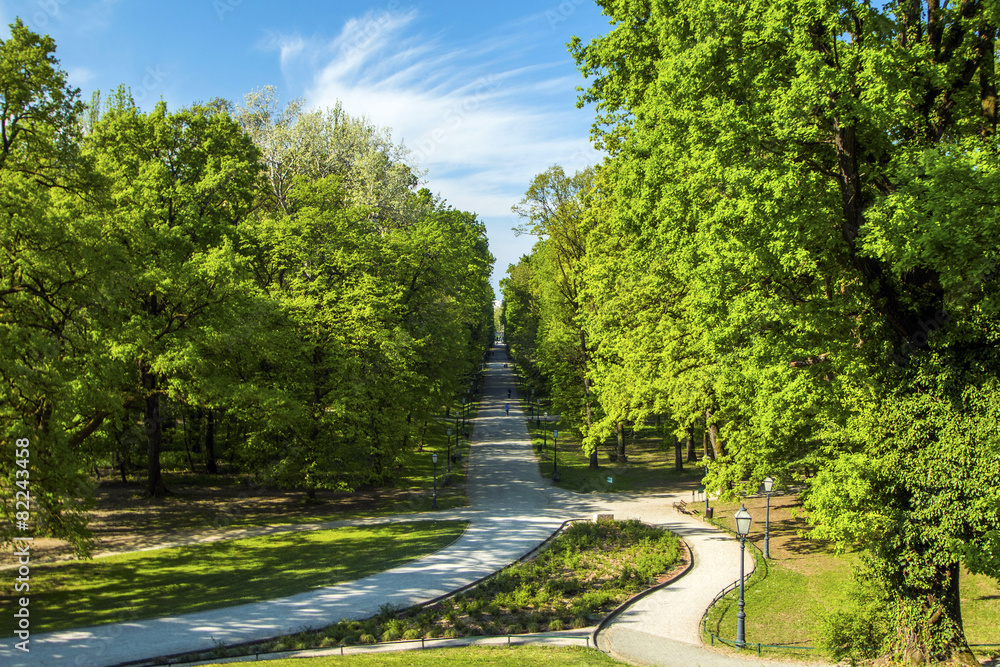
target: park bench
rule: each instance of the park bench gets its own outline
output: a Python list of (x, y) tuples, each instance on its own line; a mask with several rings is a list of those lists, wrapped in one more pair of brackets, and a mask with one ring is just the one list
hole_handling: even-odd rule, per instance
[(693, 515), (693, 511), (688, 509), (687, 508), (687, 502), (682, 499), (674, 502), (673, 505), (674, 509), (682, 513)]

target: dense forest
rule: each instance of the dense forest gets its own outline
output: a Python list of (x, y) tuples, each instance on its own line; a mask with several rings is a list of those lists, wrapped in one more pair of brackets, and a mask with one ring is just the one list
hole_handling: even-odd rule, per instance
[(124, 477), (139, 475), (153, 496), (169, 493), (162, 474), (163, 453), (196, 458), (212, 474), (222, 460), (231, 471), (251, 473), (264, 484), (316, 493), (392, 483), (402, 453), (417, 446), (426, 423), (467, 386), (493, 337), (492, 263), (484, 225), (473, 213), (456, 210), (420, 187), (420, 174), (386, 130), (342, 109), (306, 110), (299, 101), (281, 107), (270, 87), (250, 94), (239, 104), (219, 99), (172, 111), (162, 102), (149, 111), (140, 110), (125, 87), (84, 104), (60, 68), (52, 38), (35, 34), (18, 19), (0, 50), (0, 434), (3, 539), (9, 538), (14, 516), (14, 490), (27, 474), (14, 468), (16, 441), (29, 440), (33, 510), (44, 531), (87, 548), (84, 508), (93, 491), (93, 470), (114, 465)]
[(598, 0), (614, 27), (607, 35), (569, 45), (587, 85), (579, 100), (597, 109), (592, 138), (608, 155), (601, 166), (569, 176), (556, 166), (537, 177), (515, 210), (538, 241), (532, 253), (510, 268), (503, 286), (505, 335), (522, 370), (547, 393), (591, 453), (624, 425), (660, 420), (667, 441), (706, 435), (711, 462), (708, 486), (731, 497), (756, 491), (765, 475), (801, 492), (815, 535), (866, 553), (858, 585), (863, 606), (839, 619), (850, 642), (882, 641), (885, 651), (915, 662), (951, 659), (976, 665), (963, 635), (958, 583), (962, 569), (998, 576), (1000, 561), (1000, 286), (997, 268), (1000, 257), (1000, 139), (997, 134), (997, 46), (1000, 4), (983, 2), (798, 0), (782, 2)]

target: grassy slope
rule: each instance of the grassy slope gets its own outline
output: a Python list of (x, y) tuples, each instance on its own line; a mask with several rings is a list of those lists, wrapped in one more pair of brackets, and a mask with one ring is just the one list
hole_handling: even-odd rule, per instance
[[(358, 579), (399, 565), (445, 547), (459, 537), (467, 525), (463, 522), (417, 522), (364, 528), (346, 528), (324, 531), (290, 532), (261, 537), (124, 555), (91, 561), (34, 567), (31, 572), (32, 629), (38, 632), (119, 621), (178, 614), (288, 596), (322, 586)], [(4, 612), (0, 632), (13, 634), (12, 616)], [(10, 590), (2, 600), (4, 609), (12, 608), (13, 596)]]
[[(766, 578), (761, 579), (758, 572), (745, 594), (746, 638), (751, 643), (817, 645), (822, 634), (823, 619), (830, 612), (852, 606), (849, 593), (853, 585), (852, 570), (861, 560), (857, 554), (837, 554), (827, 545), (799, 537), (798, 532), (806, 527), (803, 517), (794, 515), (797, 504), (792, 496), (772, 498), (771, 549), (772, 559), (768, 565)], [(962, 580), (963, 614), (968, 641), (973, 644), (1000, 643), (1000, 585), (990, 577), (966, 575)], [(735, 639), (737, 606), (733, 603), (717, 605), (709, 614), (709, 627), (714, 632), (721, 617), (718, 635)], [(748, 498), (746, 504), (754, 518), (750, 539), (763, 549), (764, 498)], [(713, 502), (715, 518), (721, 525), (733, 528), (732, 515), (739, 508), (738, 504)], [(815, 652), (795, 651), (801, 657), (816, 657)], [(728, 599), (735, 601), (737, 595), (731, 594)]]

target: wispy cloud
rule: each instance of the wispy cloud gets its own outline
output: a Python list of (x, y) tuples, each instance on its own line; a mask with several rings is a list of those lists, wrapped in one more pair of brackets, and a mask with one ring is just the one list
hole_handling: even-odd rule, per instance
[[(289, 79), (303, 80), (307, 105), (326, 108), (341, 101), (348, 112), (369, 117), (375, 123), (390, 127), (396, 140), (405, 142), (419, 166), (428, 170), (428, 185), (455, 206), (479, 213), (488, 222), (495, 251), (514, 242), (499, 238), (509, 234), (511, 206), (519, 200), (534, 176), (557, 162), (570, 171), (595, 163), (600, 158), (590, 145), (578, 111), (573, 107), (574, 90), (580, 79), (567, 75), (567, 62), (538, 62), (528, 54), (539, 29), (538, 22), (518, 22), (467, 45), (443, 44), (441, 38), (419, 32), (417, 11), (369, 13), (345, 23), (337, 37), (326, 42), (294, 36), (273, 37), (271, 49), (280, 50), (284, 72)], [(497, 253), (499, 274), (522, 253), (518, 252), (511, 258)]]

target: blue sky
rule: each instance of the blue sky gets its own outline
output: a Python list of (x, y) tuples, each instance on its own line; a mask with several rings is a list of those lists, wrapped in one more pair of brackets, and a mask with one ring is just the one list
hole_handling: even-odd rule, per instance
[(515, 236), (511, 229), (518, 221), (509, 209), (520, 199), (534, 175), (557, 163), (570, 172), (600, 162), (588, 139), (593, 111), (575, 108), (577, 86), (585, 84), (564, 45), (575, 35), (587, 40), (611, 29), (592, 0), (510, 1), (501, 3), (439, 2), (330, 2), (233, 0), (0, 0), (0, 19), (6, 27), (18, 15), (34, 30), (54, 36), (61, 64), (86, 101), (94, 89), (106, 91), (125, 83), (144, 109), (163, 98), (172, 109), (220, 96), (239, 102), (247, 92), (268, 85), (276, 85), (282, 101), (303, 97), (309, 107), (333, 106), (339, 99), (350, 114), (369, 116), (376, 124), (391, 127), (394, 140), (411, 148), (413, 161), (426, 172), (425, 185), (457, 208), (477, 212), (486, 223), (497, 262), (493, 281), (495, 290), (508, 265), (530, 250), (533, 238)]

